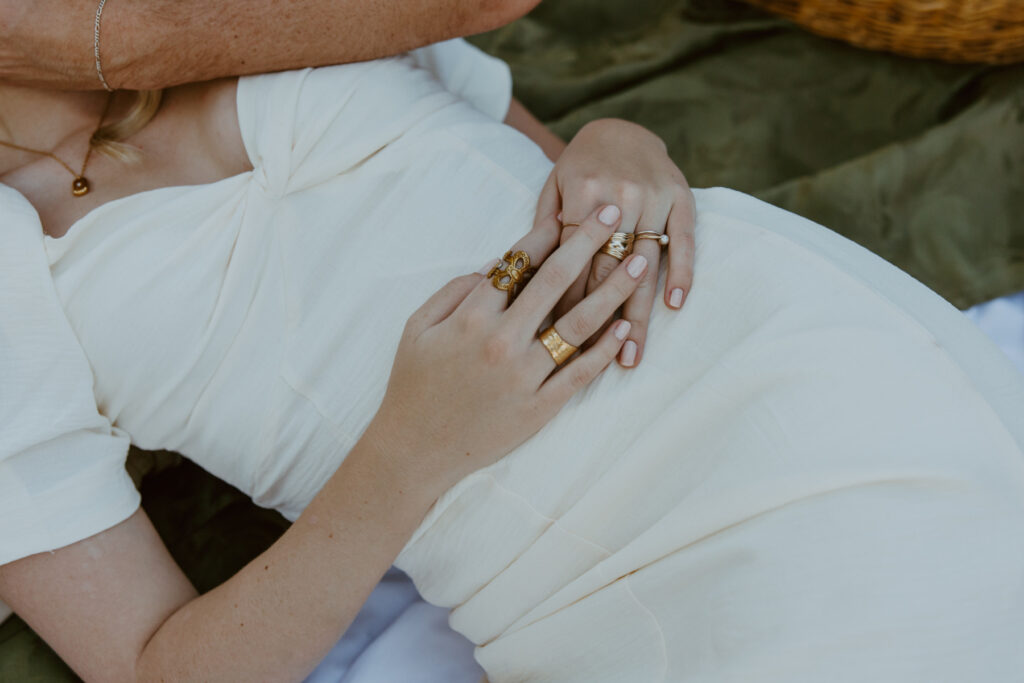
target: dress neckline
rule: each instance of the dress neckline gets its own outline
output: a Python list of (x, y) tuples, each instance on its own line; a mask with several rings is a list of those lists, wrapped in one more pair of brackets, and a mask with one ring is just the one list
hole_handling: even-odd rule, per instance
[[(105, 211), (111, 211), (127, 201), (155, 195), (160, 193), (183, 192), (191, 189), (212, 187), (234, 181), (245, 176), (252, 176), (256, 167), (254, 156), (247, 141), (247, 137), (243, 132), (241, 136), (246, 155), (253, 169), (220, 179), (211, 183), (202, 183), (191, 185), (172, 185), (154, 188), (116, 198), (92, 208), (70, 225), (63, 235), (55, 237), (43, 232), (44, 246), (56, 245), (63, 242), (80, 230), (82, 225), (94, 221), (97, 215)], [(244, 81), (260, 77), (256, 76), (242, 76), (237, 79), (235, 97), (235, 115), (241, 130), (242, 123), (241, 108), (242, 85)], [(18, 194), (33, 210), (39, 221), (39, 212), (23, 194), (15, 188), (0, 182), (0, 184)]]
[(90, 210), (80, 218), (72, 223), (64, 234), (59, 237), (54, 237), (43, 232), (45, 244), (59, 244), (71, 237), (74, 232), (80, 231), (80, 226), (88, 222), (93, 222), (97, 215), (107, 211), (112, 211), (125, 202), (164, 193), (180, 192), (202, 188), (208, 188), (228, 183), (244, 176), (252, 175), (253, 171), (249, 170), (232, 176), (226, 177), (210, 183), (203, 183), (191, 185), (173, 185), (149, 189), (116, 198), (97, 206)]

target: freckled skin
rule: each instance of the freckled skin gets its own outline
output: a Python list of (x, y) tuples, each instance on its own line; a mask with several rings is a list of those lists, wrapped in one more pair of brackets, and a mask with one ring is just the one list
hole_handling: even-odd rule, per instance
[[(377, 0), (318, 0), (229, 2), (224, 0), (151, 0), (121, 3), (103, 15), (103, 71), (108, 82), (117, 89), (156, 89), (219, 78), (381, 58), (438, 41), (489, 31), (528, 13), (541, 0), (405, 0), (396, 3)], [(98, 89), (100, 85), (95, 72), (92, 34), (97, 2), (93, 0), (0, 0), (0, 79), (68, 89)]]

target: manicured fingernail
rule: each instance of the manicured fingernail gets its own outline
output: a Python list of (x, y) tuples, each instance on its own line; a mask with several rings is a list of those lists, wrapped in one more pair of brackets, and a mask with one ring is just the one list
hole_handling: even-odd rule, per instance
[(495, 258), (489, 261), (484, 267), (476, 272), (482, 275), (486, 275), (499, 261), (499, 259)]
[(612, 226), (619, 220), (621, 213), (618, 207), (614, 205), (608, 205), (602, 209), (598, 215), (598, 219), (604, 224), (608, 226)]
[(627, 273), (634, 278), (638, 278), (643, 272), (647, 264), (647, 259), (642, 255), (635, 255), (627, 266)]
[(621, 319), (616, 322), (613, 333), (616, 338), (620, 340), (624, 339), (628, 333), (631, 327), (631, 322)]
[(679, 308), (682, 304), (684, 292), (681, 288), (675, 288), (671, 291), (670, 298), (670, 304), (672, 307)]
[(621, 364), (628, 367), (633, 365), (635, 361), (638, 347), (634, 341), (630, 340), (623, 345), (623, 348), (621, 354)]

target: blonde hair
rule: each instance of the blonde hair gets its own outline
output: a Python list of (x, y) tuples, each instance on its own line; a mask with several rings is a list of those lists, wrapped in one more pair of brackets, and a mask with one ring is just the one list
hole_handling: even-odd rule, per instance
[(103, 126), (96, 132), (91, 141), (95, 151), (120, 161), (129, 162), (139, 161), (140, 149), (122, 141), (144, 128), (153, 118), (159, 109), (163, 94), (161, 90), (136, 91), (136, 99), (126, 115), (119, 120)]

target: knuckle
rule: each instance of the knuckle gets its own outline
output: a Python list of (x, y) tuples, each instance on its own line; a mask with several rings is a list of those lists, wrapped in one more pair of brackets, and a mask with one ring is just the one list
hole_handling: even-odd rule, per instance
[(627, 298), (633, 294), (639, 286), (639, 282), (623, 272), (622, 276), (615, 278), (611, 281), (615, 293), (620, 301)]
[(565, 332), (570, 335), (572, 340), (578, 340), (581, 342), (589, 337), (593, 331), (593, 327), (585, 315), (579, 314), (569, 316), (564, 320), (565, 328)]
[(447, 282), (442, 288), (449, 296), (453, 296), (459, 293), (468, 293), (474, 287), (481, 277), (478, 273), (457, 276)]
[(615, 228), (605, 225), (596, 219), (587, 221), (581, 226), (580, 230), (590, 242), (595, 247), (603, 245), (612, 233)]
[(489, 325), (490, 314), (486, 310), (479, 308), (467, 308), (460, 317), (460, 331), (468, 333), (475, 333), (481, 331), (486, 330)]
[(531, 280), (531, 284), (535, 281), (539, 281), (542, 288), (553, 289), (557, 290), (565, 287), (566, 283), (570, 281), (570, 274), (565, 266), (558, 261), (547, 261), (537, 272)]
[(636, 282), (636, 292), (646, 293), (654, 289), (657, 284), (657, 270), (649, 268), (647, 273)]
[(581, 178), (579, 187), (582, 194), (591, 198), (599, 196), (602, 190), (604, 183), (602, 179), (595, 175), (587, 175)]
[(595, 283), (598, 284), (606, 280), (616, 269), (617, 263), (613, 261), (611, 262), (607, 259), (598, 259), (596, 263), (594, 263), (592, 276)]
[(617, 193), (624, 203), (633, 203), (639, 201), (643, 195), (643, 190), (640, 185), (632, 181), (623, 181), (618, 184)]
[(480, 346), (482, 356), (486, 363), (490, 365), (499, 365), (509, 360), (510, 350), (509, 340), (498, 334), (492, 334), (483, 340)]
[(567, 381), (574, 392), (582, 389), (588, 385), (591, 380), (591, 373), (589, 367), (584, 363), (578, 360), (568, 365), (565, 371), (568, 373)]

